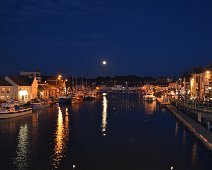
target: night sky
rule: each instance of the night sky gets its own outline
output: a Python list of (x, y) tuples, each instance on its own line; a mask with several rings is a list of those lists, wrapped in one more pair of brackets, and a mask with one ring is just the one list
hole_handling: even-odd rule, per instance
[[(92, 77), (99, 75), (124, 75), (135, 74), (141, 76), (154, 76), (177, 75), (184, 71), (188, 70), (193, 66), (206, 65), (212, 62), (212, 0), (0, 0), (0, 75), (17, 74), (22, 70), (31, 71), (38, 69), (44, 74), (53, 74), (62, 73), (65, 75), (82, 75)], [(108, 63), (105, 67), (101, 63), (105, 59)]]

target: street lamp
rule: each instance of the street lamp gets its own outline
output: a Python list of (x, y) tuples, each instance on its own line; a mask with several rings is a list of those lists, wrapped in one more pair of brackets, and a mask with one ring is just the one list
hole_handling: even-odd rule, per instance
[(58, 75), (58, 80), (61, 80), (62, 76), (60, 75)]

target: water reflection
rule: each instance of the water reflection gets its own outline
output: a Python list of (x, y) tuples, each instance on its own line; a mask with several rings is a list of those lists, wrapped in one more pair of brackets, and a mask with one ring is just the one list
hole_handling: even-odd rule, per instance
[(26, 123), (25, 125), (21, 126), (19, 130), (18, 139), (18, 143), (16, 151), (16, 155), (17, 155), (14, 161), (14, 163), (18, 170), (19, 169), (21, 170), (28, 169), (28, 165), (29, 161), (28, 159), (29, 145), (29, 144), (28, 127)]
[(175, 137), (177, 137), (178, 133), (179, 125), (178, 121), (176, 121), (175, 130)]
[(155, 101), (153, 102), (144, 102), (144, 109), (147, 114), (154, 114), (154, 113), (156, 110), (156, 102)]
[(68, 112), (68, 108), (66, 108), (65, 114), (65, 118), (63, 118), (63, 115), (60, 107), (58, 107), (57, 127), (55, 134), (55, 138), (54, 155), (52, 157), (52, 165), (54, 169), (58, 168), (59, 165), (61, 160), (66, 156), (67, 149), (67, 145), (69, 133), (69, 121)]
[(193, 165), (195, 165), (197, 161), (197, 143), (195, 142), (192, 147), (192, 156), (191, 160)]
[(102, 116), (102, 131), (103, 135), (106, 135), (107, 119), (107, 113), (108, 103), (107, 99), (106, 94), (103, 94), (103, 99), (102, 103), (103, 107)]
[(186, 145), (186, 132), (187, 131), (183, 130), (183, 141), (182, 141), (184, 148)]

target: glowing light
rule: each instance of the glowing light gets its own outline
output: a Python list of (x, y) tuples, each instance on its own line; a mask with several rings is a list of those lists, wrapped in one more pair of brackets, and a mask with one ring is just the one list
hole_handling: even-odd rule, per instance
[(106, 133), (107, 121), (107, 112), (108, 102), (106, 97), (104, 94), (103, 98), (103, 102), (102, 103), (103, 107), (102, 116), (102, 132), (104, 136), (106, 135), (105, 131)]
[(61, 75), (58, 75), (58, 80), (59, 80), (63, 77)]
[(191, 81), (191, 87), (195, 86), (194, 85), (194, 78), (192, 78)]
[[(69, 123), (68, 116), (65, 117), (65, 122), (64, 120), (62, 112), (59, 106), (58, 110), (57, 127), (55, 133), (55, 140), (54, 155), (52, 157), (52, 165), (54, 168), (55, 169), (59, 167), (60, 162), (65, 155), (65, 153), (67, 150), (67, 145), (69, 133), (69, 129), (68, 127)], [(66, 108), (66, 112), (68, 111)]]
[(19, 130), (18, 141), (17, 149), (16, 151), (17, 157), (16, 157), (14, 162), (18, 169), (28, 169), (29, 153), (29, 146), (30, 142), (29, 144), (28, 128), (27, 124), (26, 124), (22, 126), (21, 126)]
[(206, 71), (206, 74), (210, 74), (210, 71)]
[(102, 64), (105, 65), (107, 64), (107, 61), (104, 60), (103, 62), (102, 60)]
[(27, 90), (21, 90), (20, 92), (19, 90), (19, 95), (22, 96), (24, 96), (28, 94)]
[(155, 113), (156, 109), (156, 102), (155, 101), (151, 103), (145, 102), (145, 108), (144, 108), (146, 112), (146, 113), (150, 115)]

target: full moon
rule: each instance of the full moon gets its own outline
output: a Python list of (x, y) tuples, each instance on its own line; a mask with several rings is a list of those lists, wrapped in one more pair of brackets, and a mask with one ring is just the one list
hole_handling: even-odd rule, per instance
[(105, 65), (107, 64), (107, 61), (104, 60), (103, 62), (102, 60), (102, 64)]

